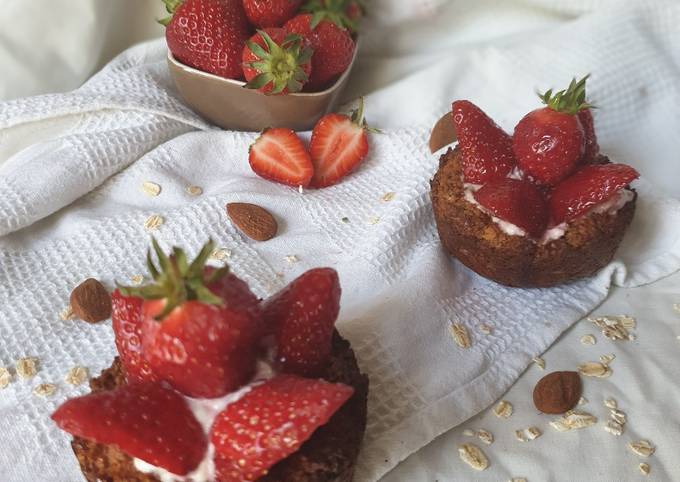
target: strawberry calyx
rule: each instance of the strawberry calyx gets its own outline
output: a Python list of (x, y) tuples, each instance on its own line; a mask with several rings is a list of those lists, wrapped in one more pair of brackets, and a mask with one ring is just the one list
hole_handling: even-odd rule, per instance
[(194, 300), (210, 305), (223, 306), (223, 300), (212, 292), (207, 286), (229, 274), (229, 267), (225, 266), (211, 272), (208, 276), (204, 276), (204, 268), (208, 258), (215, 248), (215, 243), (211, 240), (206, 243), (193, 261), (189, 264), (185, 252), (177, 247), (173, 247), (171, 257), (165, 254), (156, 240), (152, 237), (152, 246), (158, 260), (158, 268), (152, 260), (151, 249), (147, 253), (147, 264), (153, 283), (138, 287), (117, 285), (122, 295), (127, 296), (135, 296), (148, 300), (166, 299), (163, 310), (154, 318), (159, 322), (184, 302)]
[(296, 34), (288, 34), (280, 44), (276, 43), (266, 31), (258, 29), (257, 33), (262, 39), (266, 48), (264, 48), (252, 40), (246, 41), (246, 46), (258, 59), (245, 64), (260, 72), (244, 86), (251, 89), (260, 89), (271, 82), (272, 88), (269, 94), (281, 94), (286, 88), (290, 92), (299, 92), (309, 78), (302, 66), (310, 63), (314, 50), (306, 44), (301, 36)]
[(157, 20), (159, 24), (166, 26), (170, 23), (177, 8), (182, 4), (184, 0), (162, 0), (169, 15), (166, 17)]
[(358, 99), (358, 107), (355, 109), (349, 112), (348, 116), (351, 122), (355, 125), (361, 128), (366, 131), (374, 133), (383, 133), (379, 129), (375, 128), (369, 126), (365, 118), (365, 104), (363, 96)]
[[(339, 27), (344, 28), (355, 34), (358, 29), (358, 24), (357, 20), (348, 14), (352, 0), (309, 0), (300, 10), (312, 14), (311, 25), (312, 31), (324, 20), (330, 21)], [(362, 2), (355, 0), (354, 4), (364, 13), (365, 7)]]
[(550, 89), (544, 93), (539, 95), (544, 104), (554, 111), (571, 115), (576, 115), (579, 111), (595, 107), (586, 101), (586, 82), (590, 75), (590, 73), (578, 81), (574, 77), (566, 90), (559, 91), (555, 93)]

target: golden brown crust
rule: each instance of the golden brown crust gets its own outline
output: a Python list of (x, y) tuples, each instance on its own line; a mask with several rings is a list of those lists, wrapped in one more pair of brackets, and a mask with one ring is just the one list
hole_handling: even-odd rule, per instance
[[(259, 482), (350, 482), (365, 430), (368, 386), (368, 378), (360, 372), (354, 353), (349, 343), (336, 332), (333, 339), (332, 359), (325, 371), (323, 378), (329, 381), (344, 383), (353, 387), (355, 392), (348, 402), (296, 452), (273, 467), (267, 476), (261, 478)], [(89, 482), (158, 482), (158, 478), (136, 471), (131, 458), (115, 447), (100, 444), (74, 436), (72, 448), (81, 466), (81, 470)], [(100, 376), (91, 380), (90, 385), (93, 392), (112, 389), (126, 383), (121, 363), (117, 357), (109, 369), (103, 370)]]
[(477, 273), (502, 284), (517, 287), (549, 287), (593, 275), (611, 261), (634, 215), (637, 196), (615, 214), (591, 214), (572, 222), (563, 237), (545, 244), (538, 244), (526, 237), (508, 235), (501, 230), (491, 217), (464, 199), (464, 188), (458, 150), (449, 150), (440, 159), (440, 166), (431, 183), (431, 198), (440, 239), (446, 251)]

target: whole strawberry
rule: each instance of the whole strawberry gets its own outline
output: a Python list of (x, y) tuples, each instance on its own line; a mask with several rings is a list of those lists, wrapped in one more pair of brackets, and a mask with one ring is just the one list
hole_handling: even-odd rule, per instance
[(574, 78), (567, 90), (557, 92), (553, 95), (552, 90), (547, 91), (541, 98), (547, 107), (535, 110), (526, 115), (517, 125), (513, 137), (513, 146), (519, 167), (539, 184), (554, 186), (573, 172), (584, 155), (586, 143), (586, 136), (579, 117), (579, 112), (590, 107), (586, 100), (586, 77), (577, 82)]
[(256, 89), (266, 94), (283, 94), (299, 92), (308, 81), (312, 67), (311, 61), (313, 52), (304, 38), (295, 34), (290, 34), (282, 28), (267, 28), (259, 31), (246, 42), (246, 46), (243, 51), (243, 70), (247, 82), (246, 87)]
[(452, 103), (452, 117), (456, 130), (459, 147), (461, 151), (464, 182), (468, 183), (481, 184), (494, 180), (506, 178), (516, 163), (515, 157), (512, 147), (512, 138), (478, 107), (467, 100), (459, 100)]
[(250, 35), (250, 29), (241, 0), (186, 0), (178, 5), (176, 0), (164, 0), (173, 16), (167, 20), (166, 39), (169, 48), (175, 58), (185, 64), (203, 71), (227, 78), (239, 79), (243, 76), (242, 65), (242, 52), (246, 41)]
[(326, 19), (339, 26), (347, 29), (353, 33), (357, 31), (360, 19), (363, 17), (365, 9), (362, 1), (358, 0), (308, 0), (302, 10), (305, 12), (313, 14), (317, 20)]
[(192, 397), (215, 398), (231, 392), (249, 380), (255, 368), (256, 343), (261, 331), (255, 297), (244, 291), (241, 281), (228, 275), (228, 268), (207, 271), (204, 265), (215, 245), (211, 242), (206, 244), (193, 262), (189, 263), (183, 251), (176, 247), (169, 258), (153, 239), (153, 246), (158, 258), (159, 267), (154, 266), (149, 257), (149, 270), (155, 282), (146, 286), (120, 288), (122, 294), (138, 296), (145, 300), (142, 306), (142, 352), (154, 374), (184, 394)]
[(327, 88), (345, 72), (351, 63), (354, 52), (355, 44), (348, 31), (327, 20), (316, 19), (310, 14), (303, 14), (295, 17), (287, 22), (284, 27), (287, 31), (301, 35), (309, 41), (314, 53), (312, 60), (312, 70), (309, 81), (305, 87), (306, 91), (318, 91)]
[(585, 150), (583, 158), (587, 162), (594, 160), (599, 155), (600, 150), (594, 126), (594, 121), (591, 109), (584, 109), (579, 111), (578, 116), (584, 130), (585, 140)]
[(248, 19), (252, 25), (258, 28), (280, 27), (297, 13), (303, 0), (243, 0), (243, 6)]

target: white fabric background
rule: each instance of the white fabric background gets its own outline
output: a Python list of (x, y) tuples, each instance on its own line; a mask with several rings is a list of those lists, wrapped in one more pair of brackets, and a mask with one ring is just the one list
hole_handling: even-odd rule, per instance
[[(381, 128), (411, 125), (430, 125), (446, 108), (450, 98), (469, 96), (488, 108), (509, 129), (520, 114), (534, 104), (532, 92), (524, 86), (543, 87), (564, 83), (575, 71), (594, 71), (594, 96), (603, 107), (598, 119), (603, 147), (636, 165), (651, 180), (678, 196), (678, 188), (672, 177), (679, 170), (672, 128), (660, 129), (660, 120), (677, 122), (677, 82), (678, 51), (668, 44), (670, 29), (678, 23), (678, 11), (671, 2), (635, 2), (639, 10), (624, 9), (626, 2), (562, 2), (506, 2), (475, 2), (474, 7), (464, 2), (379, 2), (385, 13), (378, 23), (394, 32), (387, 43), (384, 31), (369, 34), (348, 95), (370, 92), (370, 119)], [(599, 427), (577, 434), (552, 434), (530, 406), (530, 387), (539, 374), (530, 369), (507, 396), (515, 403), (518, 412), (509, 422), (499, 422), (485, 414), (482, 425), (494, 431), (499, 442), (487, 449), (493, 466), (482, 474), (472, 474), (456, 457), (454, 445), (463, 438), (457, 428), (414, 456), (387, 477), (391, 480), (502, 480), (511, 476), (527, 476), (531, 480), (635, 480), (635, 459), (623, 449), (624, 439), (615, 441)], [(603, 415), (599, 395), (612, 392), (631, 417), (627, 436), (638, 435), (651, 438), (660, 448), (650, 462), (657, 480), (666, 480), (679, 473), (672, 451), (677, 449), (677, 422), (668, 424), (664, 408), (679, 395), (667, 368), (677, 361), (677, 342), (673, 338), (671, 298), (679, 283), (672, 278), (645, 288), (616, 292), (609, 302), (612, 310), (631, 311), (649, 322), (640, 327), (640, 340), (634, 344), (604, 349), (609, 342), (601, 338), (596, 353), (617, 352), (613, 378), (586, 384), (586, 394), (598, 415)], [(37, 233), (57, 238), (77, 222), (86, 227), (89, 220), (118, 207), (129, 208), (130, 194), (115, 200), (116, 185), (149, 173), (169, 175), (162, 185), (184, 182), (185, 171), (176, 171), (172, 143), (168, 152), (159, 152), (117, 177), (102, 192), (23, 233), (3, 240), (5, 246), (14, 249), (28, 243)], [(76, 115), (49, 122), (19, 125), (0, 132), (0, 162), (38, 138), (53, 138), (61, 131), (105, 129), (120, 121), (115, 113), (104, 113), (95, 124)], [(601, 42), (611, 36), (619, 43), (631, 42), (616, 51), (621, 55), (604, 64), (597, 52), (566, 50), (565, 36), (585, 37), (584, 44), (592, 45), (594, 33), (601, 33)], [(548, 357), (548, 367), (572, 368), (588, 354), (570, 332)], [(536, 424), (549, 434), (527, 446), (511, 440), (513, 429)], [(424, 139), (424, 131), (394, 131), (376, 143), (378, 153), (401, 141)], [(284, 240), (263, 255), (270, 260), (284, 252), (295, 252), (295, 244), (308, 235), (291, 224), (289, 232), (303, 237)], [(666, 62), (646, 62), (653, 67), (645, 79), (633, 70), (646, 58), (626, 57), (621, 52), (663, 56)], [(549, 59), (553, 49), (565, 55), (546, 68), (545, 62), (530, 63), (531, 57)], [(168, 121), (163, 131), (178, 134), (186, 128)], [(90, 275), (97, 265), (82, 258), (82, 271)], [(338, 253), (318, 252), (307, 259), (332, 259)], [(660, 101), (644, 94), (662, 91), (668, 111)], [(253, 278), (267, 268), (247, 265)], [(234, 190), (228, 185), (214, 185), (215, 193)], [(587, 325), (579, 324), (574, 332), (595, 332)], [(210, 178), (215, 173), (198, 170), (195, 176)], [(87, 245), (90, 231), (75, 239)], [(358, 304), (355, 310), (366, 318), (365, 306)], [(136, 114), (140, 126), (151, 118)], [(172, 228), (184, 236), (189, 226)], [(248, 141), (237, 136), (232, 148)], [(354, 298), (370, 297), (374, 294), (353, 293)], [(640, 387), (652, 377), (647, 393)], [(259, 285), (260, 292), (270, 291), (271, 287)], [(60, 286), (58, 290), (65, 297), (68, 288)], [(598, 69), (593, 69), (593, 59), (599, 59)], [(513, 83), (523, 89), (507, 89)], [(629, 82), (617, 82), (616, 77), (623, 77)], [(655, 158), (648, 157), (652, 145)], [(414, 149), (415, 160), (423, 161)], [(509, 368), (508, 374), (521, 367)]]

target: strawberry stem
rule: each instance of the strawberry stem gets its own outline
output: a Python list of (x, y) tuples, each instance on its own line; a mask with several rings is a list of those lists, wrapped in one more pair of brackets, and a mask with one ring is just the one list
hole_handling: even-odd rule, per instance
[[(309, 0), (300, 10), (313, 14), (310, 25), (313, 30), (324, 20), (330, 21), (339, 27), (345, 28), (354, 34), (358, 29), (358, 23), (347, 15), (347, 10), (352, 0)], [(364, 7), (362, 2), (357, 2), (357, 6), (363, 11)]]
[(542, 94), (538, 94), (542, 101), (550, 108), (555, 111), (572, 115), (576, 115), (579, 111), (594, 107), (586, 101), (586, 82), (590, 75), (590, 73), (577, 82), (574, 77), (567, 89), (555, 93), (550, 89)]
[(162, 25), (167, 26), (173, 18), (174, 13), (178, 7), (182, 4), (184, 0), (162, 0), (165, 5), (166, 10), (170, 15), (161, 19), (156, 20)]
[(206, 243), (193, 261), (189, 264), (185, 251), (174, 246), (171, 257), (165, 254), (156, 240), (152, 237), (152, 246), (158, 261), (158, 266), (153, 262), (151, 250), (147, 251), (147, 266), (153, 282), (143, 286), (136, 287), (117, 285), (121, 293), (125, 296), (136, 296), (147, 300), (166, 299), (164, 310), (155, 318), (160, 321), (182, 303), (193, 300), (208, 304), (220, 306), (224, 303), (220, 298), (211, 292), (208, 286), (228, 274), (230, 270), (228, 266), (215, 270), (206, 278), (204, 274), (205, 265), (215, 246), (214, 242), (210, 240)]

